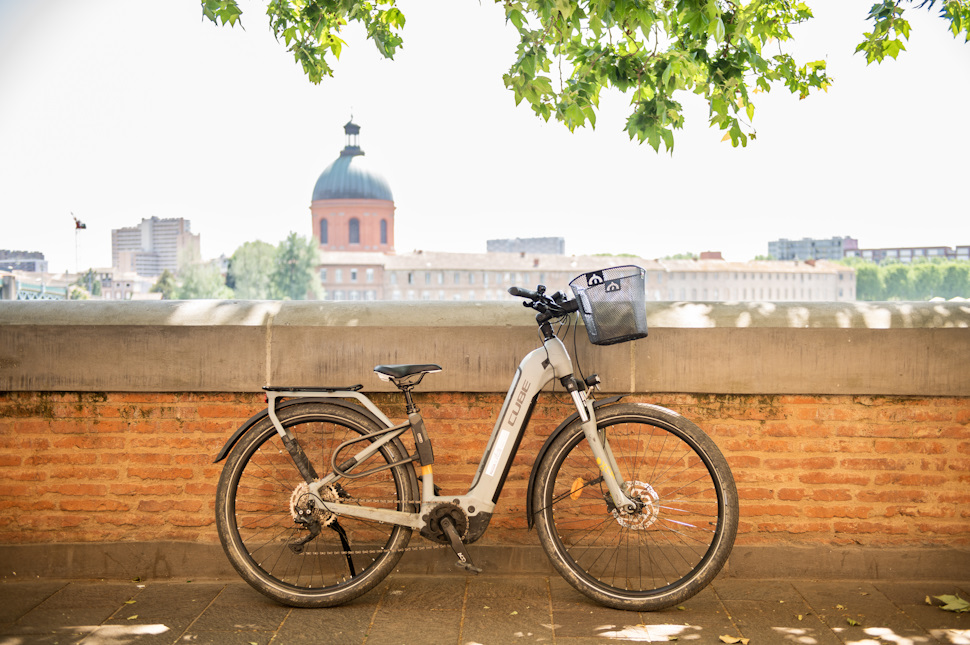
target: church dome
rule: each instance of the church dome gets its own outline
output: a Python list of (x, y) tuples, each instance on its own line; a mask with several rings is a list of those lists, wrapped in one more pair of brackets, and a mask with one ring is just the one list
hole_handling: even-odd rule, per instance
[(313, 190), (312, 201), (344, 199), (368, 199), (393, 201), (393, 196), (389, 184), (385, 178), (371, 168), (364, 158), (364, 153), (358, 145), (359, 126), (351, 121), (344, 126), (348, 139), (346, 147), (341, 151), (340, 156), (321, 173)]

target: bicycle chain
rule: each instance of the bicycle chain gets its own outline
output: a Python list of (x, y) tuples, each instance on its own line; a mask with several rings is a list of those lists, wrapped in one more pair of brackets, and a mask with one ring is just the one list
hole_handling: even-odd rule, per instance
[[(446, 548), (450, 548), (448, 544), (430, 544), (432, 545), (414, 546), (410, 546), (399, 549), (371, 549), (344, 551), (305, 551), (302, 555), (346, 555), (369, 554), (391, 553), (430, 550)], [(362, 503), (383, 503), (392, 502), (397, 503), (397, 499), (368, 499), (354, 498), (354, 501)]]

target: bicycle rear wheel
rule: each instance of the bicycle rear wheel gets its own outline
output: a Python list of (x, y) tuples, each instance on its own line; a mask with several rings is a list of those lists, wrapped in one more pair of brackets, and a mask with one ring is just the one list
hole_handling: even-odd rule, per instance
[[(326, 607), (345, 603), (372, 589), (395, 567), (409, 541), (412, 529), (343, 516), (337, 517), (312, 502), (304, 480), (268, 416), (255, 424), (236, 444), (229, 455), (217, 486), (216, 515), (218, 532), (226, 554), (238, 573), (255, 589), (280, 603), (301, 607)], [(351, 409), (327, 403), (307, 402), (281, 408), (278, 419), (301, 447), (317, 474), (329, 473), (332, 453), (340, 443), (380, 429), (365, 416)], [(414, 473), (409, 464), (388, 469), (359, 479), (345, 479), (321, 491), (324, 500), (406, 511), (416, 511)], [(393, 444), (388, 444), (358, 468), (364, 470), (405, 458)], [(350, 447), (341, 457), (353, 455), (365, 444)], [(307, 542), (313, 521), (319, 533)], [(297, 518), (308, 518), (312, 521), (297, 522)]]
[(599, 434), (607, 441), (619, 468), (618, 478), (627, 483), (625, 493), (642, 507), (630, 516), (617, 510), (578, 420), (555, 439), (538, 467), (534, 501), (539, 539), (555, 568), (573, 587), (601, 604), (618, 609), (654, 611), (683, 602), (704, 588), (718, 573), (732, 549), (738, 522), (738, 498), (730, 467), (712, 440), (694, 424), (670, 410), (643, 404), (618, 404), (597, 410)]

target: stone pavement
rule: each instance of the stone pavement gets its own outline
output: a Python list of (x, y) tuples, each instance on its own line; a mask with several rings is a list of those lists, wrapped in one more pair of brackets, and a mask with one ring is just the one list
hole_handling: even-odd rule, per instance
[(376, 590), (341, 608), (309, 610), (288, 608), (269, 601), (238, 580), (158, 581), (108, 581), (8, 580), (0, 583), (0, 645), (82, 643), (86, 645), (167, 644), (353, 644), (357, 645), (416, 644), (494, 645), (529, 643), (589, 644), (668, 642), (698, 644), (732, 642), (729, 637), (749, 639), (751, 645), (786, 644), (817, 645), (918, 645), (928, 643), (970, 645), (970, 613), (956, 614), (925, 604), (926, 597), (953, 593), (970, 600), (970, 583), (765, 581), (720, 579), (681, 607), (653, 613), (618, 612), (591, 603), (556, 576), (472, 575), (453, 574), (438, 576), (391, 574)]

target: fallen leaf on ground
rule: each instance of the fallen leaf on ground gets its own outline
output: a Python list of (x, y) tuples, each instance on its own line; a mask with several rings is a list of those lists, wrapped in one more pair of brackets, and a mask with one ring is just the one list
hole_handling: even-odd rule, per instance
[(970, 602), (963, 599), (958, 596), (952, 595), (943, 595), (935, 597), (944, 604), (941, 609), (957, 613), (970, 612)]
[(748, 645), (750, 639), (741, 637), (737, 637), (728, 635), (723, 635), (719, 637), (720, 641), (727, 644), (733, 644)]
[(138, 618), (138, 615), (133, 615), (129, 617), (128, 616), (127, 620), (133, 620)]
[(860, 624), (859, 622), (851, 618), (846, 618), (846, 622), (851, 626), (859, 626)]

